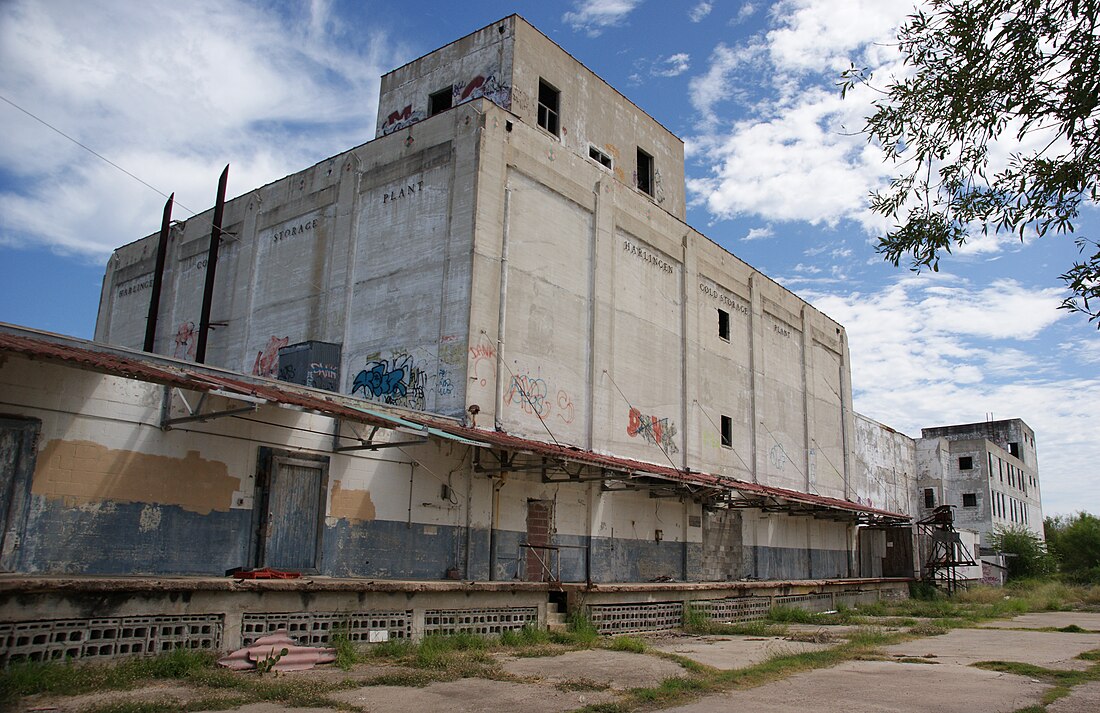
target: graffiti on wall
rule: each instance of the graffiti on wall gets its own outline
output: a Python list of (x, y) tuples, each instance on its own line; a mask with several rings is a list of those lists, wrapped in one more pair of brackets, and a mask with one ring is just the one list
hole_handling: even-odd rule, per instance
[(425, 394), (427, 375), (415, 362), (410, 354), (400, 354), (388, 359), (383, 358), (371, 360), (354, 378), (351, 393), (362, 392), (365, 398), (382, 400), (385, 404), (398, 405), (421, 410), (425, 409)]
[(391, 112), (388, 116), (382, 127), (382, 133), (386, 135), (407, 127), (420, 121), (425, 117), (422, 111), (414, 111), (411, 104), (400, 110)]
[(339, 366), (321, 362), (310, 362), (305, 378), (305, 385), (310, 387), (333, 391), (339, 390)]
[(496, 367), (495, 362), (496, 352), (495, 348), (486, 335), (482, 334), (478, 342), (469, 348), (471, 380), (476, 380), (481, 387), (485, 387), (490, 379), (495, 380), (495, 373)]
[(534, 377), (529, 374), (512, 375), (505, 397), (505, 403), (518, 405), (524, 413), (544, 418), (549, 414), (551, 403), (547, 400), (548, 388), (545, 380), (540, 377)]
[(174, 339), (173, 357), (179, 359), (194, 360), (195, 356), (195, 339), (197, 332), (194, 321), (188, 321), (180, 324)]
[(450, 395), (453, 391), (453, 384), (448, 371), (443, 368), (439, 368), (437, 375), (437, 393), (441, 395)]
[(572, 396), (565, 389), (557, 389), (541, 376), (534, 376), (529, 373), (512, 375), (504, 398), (506, 404), (518, 406), (523, 413), (545, 420), (553, 415), (567, 425), (575, 422), (576, 414)]
[(768, 456), (770, 464), (776, 470), (783, 471), (788, 459), (785, 451), (782, 446), (777, 444), (770, 449)]
[(575, 409), (571, 398), (569, 394), (563, 390), (558, 390), (557, 395), (557, 402), (558, 410), (557, 417), (567, 424), (571, 424), (575, 419)]
[(498, 79), (496, 74), (480, 74), (465, 83), (455, 83), (452, 87), (452, 101), (456, 105), (481, 97), (486, 98), (505, 109), (511, 109), (511, 87)]
[(283, 337), (277, 337), (273, 335), (264, 349), (258, 352), (251, 373), (257, 376), (276, 378), (278, 371), (278, 355), (279, 349), (289, 344), (289, 336)]
[(676, 453), (679, 449), (675, 442), (677, 431), (675, 424), (669, 419), (642, 414), (638, 409), (632, 407), (629, 411), (629, 419), (626, 433), (633, 438), (641, 437), (645, 441), (661, 448), (667, 453)]

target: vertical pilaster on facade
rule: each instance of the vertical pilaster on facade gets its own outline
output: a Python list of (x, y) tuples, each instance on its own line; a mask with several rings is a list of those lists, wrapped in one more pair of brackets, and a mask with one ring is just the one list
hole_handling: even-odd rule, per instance
[(852, 407), (852, 398), (850, 364), (850, 354), (845, 332), (841, 331), (838, 336), (841, 345), (840, 382), (841, 412), (841, 433), (843, 457), (844, 499), (851, 500), (854, 495), (852, 484), (851, 471), (852, 435), (854, 431), (854, 411)]
[(618, 228), (616, 210), (622, 187), (613, 181), (601, 180), (599, 184), (601, 193), (596, 205), (594, 220), (596, 240), (592, 270), (594, 290), (592, 294), (592, 343), (594, 347), (591, 362), (593, 366), (592, 379), (588, 386), (591, 407), (588, 431), (593, 448), (598, 443), (610, 443), (613, 439), (613, 412), (615, 401), (618, 397), (606, 372), (611, 369), (613, 356), (611, 348), (616, 339), (616, 321), (614, 317), (614, 297), (617, 278), (617, 247), (616, 232)]
[[(587, 321), (585, 338), (587, 345), (585, 409), (587, 414), (593, 414), (595, 392), (597, 383), (597, 365), (605, 362), (606, 358), (597, 358), (597, 349), (604, 349), (597, 337), (597, 313), (601, 295), (598, 295), (599, 283), (597, 277), (603, 264), (600, 259), (601, 236), (611, 234), (606, 232), (603, 223), (609, 217), (604, 215), (605, 211), (602, 196), (605, 184), (603, 180), (597, 180), (593, 188), (593, 209), (592, 232), (589, 247), (589, 259), (590, 265), (588, 287)], [(595, 417), (590, 417), (587, 422), (584, 447), (591, 450), (595, 442)]]
[(762, 435), (759, 431), (764, 384), (762, 368), (763, 364), (763, 355), (761, 351), (764, 345), (763, 330), (764, 326), (763, 313), (763, 300), (760, 290), (759, 282), (761, 278), (758, 273), (754, 272), (749, 276), (750, 304), (750, 358), (751, 408), (752, 453), (751, 457), (752, 469), (752, 482), (759, 483), (759, 473), (764, 471), (762, 460), (767, 449), (761, 447), (760, 440)]
[[(259, 214), (261, 214), (263, 201), (261, 194), (254, 190), (247, 202), (243, 226), (237, 238), (242, 249), (244, 245), (250, 246), (246, 272), (242, 281), (247, 288), (244, 295), (240, 295), (241, 290), (237, 290), (234, 295), (235, 308), (238, 300), (243, 301), (243, 309), (234, 309), (230, 322), (231, 327), (240, 333), (238, 338), (245, 344), (252, 344), (252, 319), (258, 276), (259, 247), (256, 234)], [(238, 368), (245, 372), (250, 368), (246, 354)]]
[(688, 468), (692, 462), (698, 462), (703, 456), (703, 452), (693, 452), (701, 440), (688, 436), (699, 433), (701, 429), (711, 427), (702, 419), (701, 407), (692, 408), (698, 404), (700, 324), (697, 307), (698, 254), (693, 234), (689, 231), (684, 234), (682, 241), (681, 319), (681, 357), (682, 361), (681, 434), (682, 442), (681, 467)]
[[(345, 344), (349, 335), (348, 315), (350, 298), (353, 292), (356, 243), (354, 227), (358, 221), (359, 201), (359, 187), (361, 175), (361, 159), (353, 152), (337, 166), (338, 176), (336, 183), (337, 198), (329, 241), (331, 246), (326, 257), (326, 275), (324, 283), (324, 300), (327, 304), (317, 338), (322, 341)], [(346, 374), (350, 364), (340, 363), (340, 374)], [(346, 350), (341, 350), (342, 362), (346, 359)]]
[(802, 399), (804, 423), (803, 458), (806, 492), (817, 493), (815, 479), (815, 454), (814, 437), (816, 433), (815, 422), (814, 388), (815, 382), (813, 367), (813, 326), (809, 323), (807, 306), (803, 305), (800, 310), (800, 329), (801, 333), (800, 346), (802, 357)]

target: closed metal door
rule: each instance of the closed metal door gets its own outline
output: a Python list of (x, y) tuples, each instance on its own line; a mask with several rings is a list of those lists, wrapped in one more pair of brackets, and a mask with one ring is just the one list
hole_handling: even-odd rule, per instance
[(24, 531), (30, 500), (30, 487), (35, 461), (35, 444), (40, 425), (36, 420), (0, 418), (0, 571), (15, 571), (21, 542), (25, 535)]
[(306, 571), (318, 569), (324, 497), (326, 484), (326, 466), (322, 462), (298, 460), (285, 457), (273, 457), (268, 496), (268, 507), (262, 565), (283, 570)]

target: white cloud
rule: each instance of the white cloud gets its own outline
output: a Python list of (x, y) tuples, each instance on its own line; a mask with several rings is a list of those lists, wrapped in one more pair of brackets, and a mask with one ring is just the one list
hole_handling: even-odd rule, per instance
[[(985, 413), (993, 412), (996, 418), (1022, 418), (1037, 431), (1045, 512), (1072, 512), (1081, 502), (1100, 503), (1100, 485), (1090, 454), (1095, 434), (1084, 433), (1081, 424), (1095, 423), (1095, 404), (1100, 402), (1100, 378), (1090, 377), (1065, 379), (1053, 364), (1065, 354), (1036, 355), (1037, 338), (1067, 314), (1058, 310), (1059, 290), (1030, 288), (1011, 280), (1000, 280), (986, 286), (974, 286), (946, 273), (903, 276), (878, 293), (801, 292), (818, 308), (845, 325), (851, 352), (853, 385), (856, 410), (910, 435), (918, 435), (921, 427), (985, 420)], [(1097, 347), (1097, 340), (1085, 339), (1070, 343), (1071, 354)]]
[[(799, 221), (831, 227), (850, 220), (869, 237), (883, 234), (895, 221), (870, 212), (867, 195), (883, 188), (901, 170), (861, 133), (874, 100), (882, 97), (875, 88), (858, 84), (842, 99), (836, 86), (842, 70), (853, 64), (870, 69), (879, 86), (910, 71), (897, 51), (896, 28), (912, 10), (912, 0), (782, 0), (770, 10), (770, 28), (735, 45), (719, 43), (709, 57), (704, 70), (689, 81), (691, 103), (697, 112), (696, 133), (688, 140), (693, 160), (705, 167), (705, 174), (687, 177), (690, 205), (703, 206), (715, 218), (755, 217), (771, 221)], [(966, 243), (951, 250), (958, 257), (992, 259), (1021, 245), (1018, 236), (972, 231)], [(990, 144), (990, 175), (1007, 165), (1013, 153), (1040, 149), (1050, 141), (1050, 135), (1035, 131), (1021, 142), (1006, 140)], [(1002, 136), (1014, 136), (1016, 129), (1010, 124)], [(1036, 237), (1025, 235), (1024, 246)]]
[(774, 115), (740, 120), (728, 129), (716, 129), (695, 139), (708, 150), (703, 154), (711, 160), (709, 177), (688, 179), (688, 189), (701, 196), (709, 212), (721, 219), (753, 214), (769, 220), (799, 220), (819, 224), (835, 225), (840, 219), (853, 219), (872, 231), (880, 228), (884, 222), (868, 211), (866, 197), (869, 191), (886, 180), (890, 168), (863, 138), (843, 134), (845, 124), (862, 124), (861, 107), (824, 88), (807, 87), (796, 100), (774, 109)]
[(713, 8), (713, 4), (710, 2), (703, 1), (694, 6), (689, 12), (689, 18), (692, 22), (696, 23), (700, 22), (709, 15)]
[[(164, 192), (177, 192), (177, 219), (190, 215), (182, 206), (201, 209), (211, 205), (221, 166), (231, 162), (230, 195), (242, 187), (261, 185), (373, 137), (379, 74), (394, 63), (383, 36), (356, 31), (355, 38), (330, 15), (327, 1), (316, 0), (298, 17), (280, 16), (242, 0), (198, 0), (184, 4), (160, 0), (137, 4), (117, 0), (97, 3), (71, 2), (37, 3), (26, 0), (0, 4), (0, 93)], [(0, 241), (9, 244), (44, 243), (64, 251), (104, 257), (111, 248), (157, 229), (163, 198), (6, 104), (0, 104), (0, 169), (20, 179), (0, 192)]]
[(1100, 333), (1094, 333), (1088, 337), (1081, 337), (1059, 344), (1060, 350), (1075, 361), (1084, 364), (1100, 364)]
[(754, 15), (757, 9), (757, 5), (752, 2), (745, 2), (740, 7), (734, 18), (730, 22), (731, 25), (736, 25), (743, 22), (753, 15)]
[(780, 0), (770, 11), (776, 25), (766, 35), (773, 63), (784, 70), (835, 74), (849, 66), (849, 61), (858, 57), (879, 67), (883, 58), (894, 54), (894, 29), (913, 9), (916, 0)]
[(690, 55), (686, 53), (677, 53), (665, 58), (660, 58), (651, 72), (654, 76), (671, 77), (679, 76), (685, 72), (690, 68)]
[(776, 236), (772, 227), (769, 225), (763, 228), (754, 228), (750, 229), (746, 236), (741, 239), (744, 241), (750, 241), (770, 238)]
[(599, 36), (605, 28), (618, 25), (640, 4), (641, 0), (581, 0), (574, 3), (574, 11), (566, 12), (562, 17), (562, 21), (570, 26), (575, 30), (583, 30), (591, 37)]
[(704, 121), (715, 119), (713, 107), (722, 101), (732, 98), (735, 88), (730, 79), (745, 67), (754, 64), (760, 59), (765, 48), (763, 44), (757, 41), (738, 47), (730, 47), (723, 43), (718, 44), (712, 53), (709, 66), (705, 74), (694, 77), (689, 84), (691, 103), (700, 113)]

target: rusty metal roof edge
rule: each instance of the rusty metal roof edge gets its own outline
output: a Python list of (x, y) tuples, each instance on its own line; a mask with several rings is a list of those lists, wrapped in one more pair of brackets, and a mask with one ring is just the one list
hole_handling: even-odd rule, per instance
[(404, 420), (466, 440), (479, 447), (497, 446), (579, 463), (689, 483), (727, 488), (738, 491), (783, 498), (800, 503), (868, 514), (894, 520), (910, 520), (909, 516), (834, 498), (753, 483), (722, 475), (669, 467), (579, 448), (543, 442), (501, 432), (468, 427), (449, 417), (372, 404), (373, 409), (394, 412), (376, 415), (356, 403), (363, 400), (331, 392), (126, 348), (0, 322), (0, 350), (74, 364), (81, 369), (195, 390), (228, 389), (244, 395), (262, 396), (275, 403), (301, 407), (330, 416), (389, 427), (397, 420)]
[[(274, 403), (295, 406), (334, 417), (391, 428), (395, 419), (415, 420), (416, 413), (386, 405), (385, 410), (394, 412), (387, 418), (381, 418), (357, 407), (363, 400), (335, 393), (166, 356), (0, 322), (0, 352), (11, 352), (30, 357), (72, 364), (81, 369), (196, 391), (226, 390), (243, 395), (263, 397)], [(453, 421), (439, 415), (440, 424), (453, 425)]]

